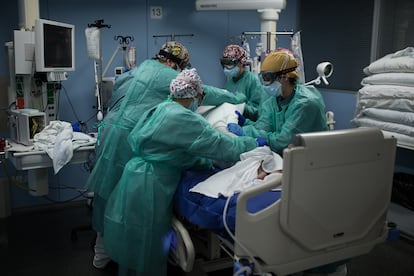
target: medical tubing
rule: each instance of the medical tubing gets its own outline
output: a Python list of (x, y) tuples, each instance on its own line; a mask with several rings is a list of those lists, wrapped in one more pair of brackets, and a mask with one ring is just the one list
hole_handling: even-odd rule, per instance
[(86, 197), (84, 198), (88, 197), (84, 195), (88, 192), (87, 190), (74, 197), (66, 200), (60, 201), (55, 200), (46, 196), (41, 196), (45, 199), (51, 202), (56, 203), (65, 203), (70, 202), (81, 197)]
[(226, 215), (228, 207), (228, 205), (231, 199), (231, 196), (229, 196), (226, 201), (225, 204), (223, 212), (223, 223), (225, 228), (229, 235), (234, 241), (234, 242), (238, 244), (242, 249), (250, 258), (254, 263), (256, 266), (256, 267), (260, 274), (261, 272), (261, 266), (253, 256), (249, 250), (239, 241), (237, 240), (235, 236), (230, 230), (227, 224), (226, 219)]
[(238, 271), (234, 272), (233, 276), (240, 276), (245, 274), (239, 274), (242, 273), (246, 272), (248, 276), (249, 274), (250, 276), (251, 271), (252, 272), (250, 267), (246, 266), (241, 267)]
[(80, 121), (77, 115), (73, 105), (69, 97), (65, 87), (62, 84), (63, 91), (64, 91), (67, 98), (69, 104), (72, 110), (77, 122), (79, 122)]

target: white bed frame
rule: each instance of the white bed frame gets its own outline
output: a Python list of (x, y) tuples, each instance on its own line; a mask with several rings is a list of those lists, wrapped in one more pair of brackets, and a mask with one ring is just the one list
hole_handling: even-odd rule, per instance
[[(368, 253), (373, 247), (387, 238), (388, 232), (386, 215), (391, 196), (396, 146), (396, 138), (385, 138), (380, 130), (375, 128), (357, 128), (355, 129), (327, 131), (298, 135), (292, 145), (283, 152), (284, 166), (283, 176), (263, 185), (250, 188), (239, 195), (237, 203), (234, 260), (245, 260), (253, 265), (255, 273), (271, 273), (275, 275), (287, 275)], [(281, 199), (264, 209), (254, 214), (247, 212), (246, 205), (249, 198), (269, 190), (279, 185), (281, 180), (283, 193)], [(191, 271), (192, 266), (187, 260), (185, 271)], [(196, 253), (184, 249), (186, 257)], [(179, 232), (180, 248), (184, 246)]]

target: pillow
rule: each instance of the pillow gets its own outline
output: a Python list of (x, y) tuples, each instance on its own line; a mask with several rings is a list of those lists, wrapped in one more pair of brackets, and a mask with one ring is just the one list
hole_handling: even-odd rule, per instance
[(408, 86), (413, 87), (414, 85), (414, 74), (412, 73), (378, 73), (380, 74), (371, 75), (362, 79), (361, 84), (361, 85), (365, 86), (366, 85), (391, 85)]
[(229, 135), (235, 137), (236, 135), (228, 131), (227, 126), (228, 123), (238, 123), (238, 117), (235, 112), (236, 110), (243, 114), (245, 106), (245, 103), (239, 104), (237, 105), (228, 103), (224, 103), (217, 107), (211, 106), (201, 106), (197, 109), (197, 113), (201, 114), (208, 121), (212, 127), (221, 132)]

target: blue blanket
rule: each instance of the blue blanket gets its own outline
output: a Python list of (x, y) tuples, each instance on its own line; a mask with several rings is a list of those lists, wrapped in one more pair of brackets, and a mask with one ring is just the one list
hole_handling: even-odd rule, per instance
[[(201, 228), (208, 229), (222, 236), (227, 236), (223, 221), (223, 213), (224, 207), (228, 198), (221, 196), (218, 198), (213, 198), (197, 193), (189, 192), (190, 189), (200, 182), (219, 171), (217, 170), (212, 170), (208, 171), (188, 171), (183, 174), (181, 181), (176, 191), (174, 199), (174, 207), (175, 211), (189, 222)], [(279, 199), (281, 195), (281, 191), (270, 191), (250, 198), (247, 202), (247, 210), (251, 213), (257, 212), (265, 208)], [(238, 194), (236, 194), (229, 199), (227, 211), (225, 215), (227, 224), (230, 230), (234, 233), (235, 227), (235, 218), (236, 206)]]

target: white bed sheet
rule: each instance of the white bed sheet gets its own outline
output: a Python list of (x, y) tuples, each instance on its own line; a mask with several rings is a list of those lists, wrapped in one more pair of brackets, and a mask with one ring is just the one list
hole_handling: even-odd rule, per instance
[(358, 90), (358, 97), (362, 99), (382, 99), (386, 98), (397, 99), (410, 99), (414, 100), (414, 87), (397, 85), (383, 85), (367, 85)]
[(236, 110), (243, 114), (245, 106), (245, 103), (239, 104), (237, 105), (228, 103), (224, 103), (219, 106), (201, 106), (197, 109), (197, 113), (201, 114), (210, 124), (214, 128), (217, 130), (230, 136), (236, 137), (236, 135), (228, 131), (227, 127), (228, 123), (238, 123), (238, 117), (235, 112)]
[(410, 136), (414, 136), (414, 127), (388, 122), (381, 121), (366, 117), (361, 117), (363, 118), (354, 118), (352, 121), (356, 126), (361, 127), (376, 127), (386, 131), (403, 134), (404, 135)]
[(73, 151), (82, 146), (94, 145), (97, 139), (80, 132), (73, 132), (72, 126), (69, 122), (59, 121), (51, 121), (43, 130), (34, 136), (34, 149), (37, 150), (46, 152), (53, 162), (54, 173), (56, 174), (73, 158)]
[(357, 99), (356, 112), (356, 114), (360, 114), (361, 111), (366, 108), (375, 108), (388, 109), (400, 111), (405, 112), (414, 112), (414, 100), (408, 99), (400, 99), (384, 98), (382, 99)]
[(396, 110), (383, 109), (373, 108), (367, 108), (362, 110), (362, 115), (365, 117), (371, 118), (380, 121), (388, 122), (405, 125), (409, 126), (414, 127), (414, 113), (410, 112), (404, 112)]
[(393, 72), (391, 73), (381, 73), (368, 76), (362, 79), (361, 84), (361, 85), (365, 86), (366, 85), (394, 85), (407, 86), (414, 87), (414, 73), (403, 73)]
[(394, 53), (389, 54), (373, 62), (368, 66), (363, 69), (364, 73), (368, 75), (380, 73), (397, 72), (414, 72), (414, 47), (408, 47)]
[[(213, 175), (191, 188), (189, 192), (196, 192), (213, 198), (217, 198), (221, 195), (229, 197), (238, 192), (243, 191), (250, 187), (262, 184), (276, 177), (280, 173), (270, 173), (270, 172), (282, 170), (283, 166), (283, 160), (278, 154), (271, 151), (269, 147), (265, 146), (266, 147), (259, 147), (253, 150), (240, 155), (241, 160), (232, 166)], [(263, 180), (257, 179), (258, 169), (261, 165), (263, 161), (263, 166), (270, 174), (266, 176)]]

